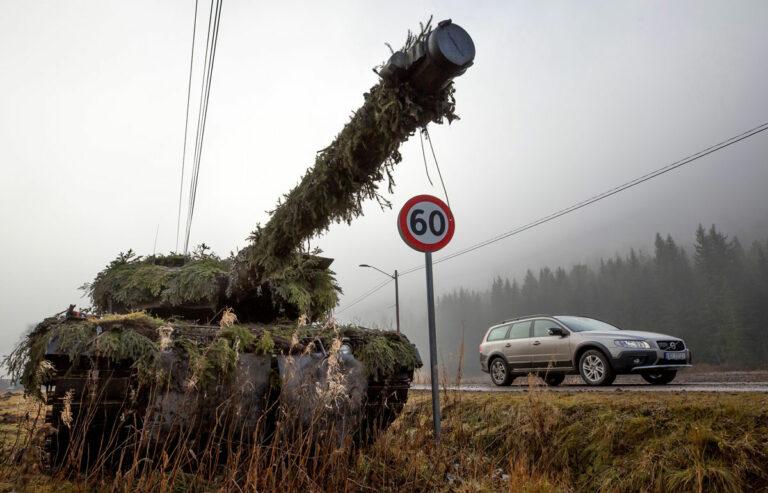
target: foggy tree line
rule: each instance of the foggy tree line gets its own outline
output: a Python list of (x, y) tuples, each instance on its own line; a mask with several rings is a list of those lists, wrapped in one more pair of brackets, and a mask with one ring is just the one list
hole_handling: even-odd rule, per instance
[(730, 238), (713, 226), (707, 229), (699, 225), (692, 248), (683, 248), (670, 236), (656, 235), (652, 255), (633, 249), (626, 254), (603, 259), (595, 265), (577, 264), (568, 269), (544, 267), (535, 273), (529, 269), (523, 279), (494, 278), (488, 291), (479, 292), (461, 288), (439, 298), (437, 310), (441, 345), (447, 365), (452, 367), (464, 332), (466, 373), (477, 373), (477, 346), (486, 328), (505, 319), (537, 313), (582, 315), (603, 320), (625, 329), (661, 332), (684, 338), (694, 352), (694, 363), (706, 363), (741, 368), (765, 367), (768, 356), (768, 241), (757, 241), (745, 248), (736, 237)]

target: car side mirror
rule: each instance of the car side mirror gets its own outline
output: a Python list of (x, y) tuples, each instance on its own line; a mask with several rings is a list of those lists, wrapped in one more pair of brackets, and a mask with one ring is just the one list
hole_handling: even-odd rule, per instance
[(548, 329), (548, 332), (550, 336), (557, 336), (564, 337), (568, 335), (567, 331), (560, 327), (553, 327)]

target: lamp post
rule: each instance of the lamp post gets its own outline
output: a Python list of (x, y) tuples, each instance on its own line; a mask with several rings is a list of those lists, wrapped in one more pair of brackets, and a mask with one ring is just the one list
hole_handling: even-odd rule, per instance
[(398, 278), (399, 278), (397, 269), (394, 272), (394, 274), (390, 274), (374, 266), (366, 264), (360, 264), (359, 267), (367, 268), (371, 268), (389, 277), (394, 280), (395, 284), (396, 310), (396, 329), (398, 334), (400, 334), (400, 328), (399, 305), (399, 293)]

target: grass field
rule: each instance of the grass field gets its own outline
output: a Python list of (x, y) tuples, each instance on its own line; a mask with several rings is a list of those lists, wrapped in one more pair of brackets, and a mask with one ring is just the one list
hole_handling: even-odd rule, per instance
[[(431, 405), (427, 392), (414, 392), (401, 417), (375, 444), (334, 463), (335, 473), (313, 478), (308, 471), (294, 470), (285, 477), (273, 477), (270, 484), (260, 483), (258, 478), (270, 476), (263, 471), (244, 475), (257, 479), (248, 485), (252, 490), (311, 491), (483, 491), (541, 492), (556, 491), (659, 491), (728, 492), (768, 490), (768, 396), (764, 394), (648, 393), (615, 392), (609, 394), (577, 393), (551, 393), (533, 386), (530, 392), (518, 394), (443, 393), (443, 443), (436, 448), (431, 432)], [(0, 397), (0, 432), (5, 443), (0, 491), (133, 491), (135, 483), (103, 476), (86, 483), (76, 478), (49, 477), (34, 463), (40, 455), (29, 451), (11, 457), (7, 445), (13, 442), (20, 426), (28, 432), (37, 425), (24, 416), (34, 406), (17, 395)], [(188, 480), (162, 483), (164, 491), (238, 491), (244, 484), (223, 474), (220, 480), (197, 484)]]

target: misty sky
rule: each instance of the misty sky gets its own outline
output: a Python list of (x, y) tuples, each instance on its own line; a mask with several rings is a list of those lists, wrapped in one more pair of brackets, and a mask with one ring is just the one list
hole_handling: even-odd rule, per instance
[[(456, 236), (443, 255), (533, 220), (768, 121), (768, 3), (684, 1), (590, 2), (260, 2), (224, 0), (191, 243), (205, 242), (222, 256), (246, 245), (246, 236), (312, 163), (316, 152), (328, 145), (377, 79), (371, 68), (388, 57), (387, 41), (398, 47), (407, 31), (429, 16), (452, 19), (470, 32), (478, 49), (475, 66), (456, 82), (458, 123), (430, 128), (457, 222)], [(5, 328), (0, 334), (0, 354), (5, 354), (29, 325), (74, 303), (88, 305), (78, 289), (120, 252), (129, 248), (151, 254), (158, 225), (157, 251), (174, 249), (188, 68), (194, 1), (0, 1), (0, 303)], [(728, 234), (768, 236), (768, 134), (762, 134), (675, 172), (539, 228), (436, 267), (437, 293), (462, 285), (483, 288), (494, 274), (513, 275), (547, 264), (586, 261), (650, 243), (656, 230), (690, 241), (697, 222), (722, 224)], [(395, 227), (396, 210), (415, 193), (443, 194), (428, 184), (417, 138), (403, 145), (391, 210), (382, 211), (373, 202), (353, 225), (337, 225), (312, 243), (336, 259), (333, 267), (346, 293), (341, 306), (387, 278), (356, 266), (366, 262), (387, 270), (420, 265), (424, 257), (402, 244)], [(342, 314), (344, 320), (384, 323), (392, 319), (393, 292), (389, 287)], [(424, 293), (423, 270), (402, 279), (403, 314), (422, 313)], [(204, 32), (208, 5), (201, 1), (200, 29)], [(406, 334), (422, 333), (422, 327), (406, 327)]]

